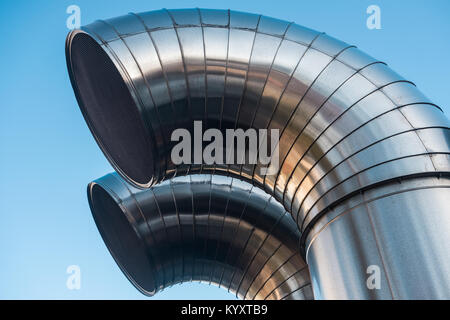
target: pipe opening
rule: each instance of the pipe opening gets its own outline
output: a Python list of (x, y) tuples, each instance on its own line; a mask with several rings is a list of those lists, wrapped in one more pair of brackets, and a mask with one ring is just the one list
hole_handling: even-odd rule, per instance
[(82, 32), (76, 32), (71, 34), (67, 48), (68, 67), (72, 83), (80, 108), (91, 131), (104, 153), (113, 166), (130, 180), (140, 185), (147, 185), (153, 177), (152, 144), (140, 116), (139, 111), (121, 75), (110, 58), (100, 45), (91, 37), (87, 34)]
[(147, 251), (144, 242), (138, 235), (131, 225), (122, 209), (106, 190), (98, 184), (93, 183), (89, 185), (89, 201), (95, 222), (106, 245), (112, 256), (122, 271), (133, 284), (137, 288), (146, 295), (152, 295), (155, 291), (155, 281), (153, 275), (154, 271)]

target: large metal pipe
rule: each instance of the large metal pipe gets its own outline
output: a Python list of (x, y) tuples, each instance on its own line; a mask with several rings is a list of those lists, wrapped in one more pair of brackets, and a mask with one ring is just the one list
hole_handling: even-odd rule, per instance
[(273, 197), (247, 183), (237, 179), (211, 175), (193, 175), (171, 179), (145, 190), (139, 190), (128, 184), (116, 174), (109, 174), (89, 184), (88, 195), (91, 210), (99, 230), (110, 252), (128, 279), (144, 294), (151, 295), (174, 284), (189, 281), (200, 281), (224, 287), (243, 299), (313, 299), (308, 268), (298, 250), (299, 232), (291, 217)]
[[(69, 72), (80, 107), (95, 138), (115, 169), (133, 185), (147, 187), (174, 175), (202, 172), (239, 176), (262, 188), (281, 202), (292, 215), (302, 234), (300, 245), (311, 268), (316, 297), (351, 298), (450, 298), (450, 263), (448, 203), (449, 189), (449, 124), (442, 111), (419, 91), (413, 83), (402, 78), (383, 63), (332, 37), (291, 23), (263, 16), (224, 10), (187, 9), (154, 11), (95, 22), (69, 34), (66, 45)], [(192, 132), (194, 120), (202, 120), (205, 128), (279, 129), (279, 166), (275, 175), (261, 174), (261, 165), (243, 164), (207, 165), (203, 163), (175, 166), (171, 160), (171, 134), (175, 128), (186, 128)], [(366, 268), (376, 264), (382, 271), (382, 289), (371, 289), (366, 286)], [(426, 197), (413, 197), (418, 191), (410, 191), (391, 197), (407, 183), (414, 190), (426, 184), (424, 194), (432, 194), (433, 204)], [(365, 204), (338, 219), (332, 214), (337, 206), (350, 208), (354, 201)], [(428, 290), (420, 290), (405, 283), (420, 278)], [(390, 256), (419, 259), (425, 263), (408, 264)], [(388, 227), (399, 236), (381, 239)], [(409, 279), (396, 276), (400, 270), (408, 270)], [(379, 200), (369, 201), (365, 194), (376, 193)], [(319, 221), (327, 221), (322, 231), (314, 229)], [(354, 281), (329, 280), (344, 275)], [(345, 230), (337, 226), (344, 221), (349, 225)], [(331, 265), (338, 267), (339, 276), (332, 271)], [(361, 255), (362, 247), (371, 258)], [(385, 203), (396, 203), (391, 209)], [(388, 214), (395, 209), (397, 216)]]

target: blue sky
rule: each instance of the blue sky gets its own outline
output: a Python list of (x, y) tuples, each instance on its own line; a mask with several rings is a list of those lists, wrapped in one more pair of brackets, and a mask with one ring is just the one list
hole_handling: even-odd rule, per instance
[[(112, 171), (90, 134), (80, 113), (67, 75), (64, 52), (67, 13), (66, 8), (73, 4), (80, 6), (82, 25), (97, 19), (113, 17), (133, 11), (138, 12), (158, 9), (194, 7), (231, 9), (259, 13), (291, 21), (319, 30), (352, 44), (373, 56), (389, 64), (395, 71), (412, 81), (448, 115), (450, 111), (449, 77), (450, 73), (450, 18), (450, 0), (412, 1), (353, 0), (331, 1), (318, 0), (272, 1), (187, 1), (135, 1), (90, 0), (30, 1), (0, 1), (0, 71), (0, 86), (0, 298), (17, 299), (145, 299), (125, 278), (110, 256), (95, 227), (86, 198), (86, 186), (88, 182)], [(157, 294), (153, 299), (234, 299), (225, 290), (212, 286), (197, 284), (184, 284), (175, 286)], [(366, 8), (373, 3), (381, 8), (381, 30), (369, 30), (366, 26)], [(68, 290), (66, 286), (68, 265), (78, 265), (81, 269), (81, 290)]]

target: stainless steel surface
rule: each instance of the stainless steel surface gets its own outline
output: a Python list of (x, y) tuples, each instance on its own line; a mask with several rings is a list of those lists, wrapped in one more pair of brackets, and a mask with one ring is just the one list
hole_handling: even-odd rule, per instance
[(145, 190), (136, 189), (114, 173), (105, 176), (91, 183), (88, 188), (89, 203), (98, 228), (110, 252), (127, 277), (144, 294), (151, 295), (174, 284), (189, 281), (200, 281), (220, 286), (245, 299), (281, 299), (286, 298), (313, 299), (308, 268), (298, 250), (299, 232), (291, 217), (277, 201), (263, 191), (239, 179), (213, 175), (191, 175), (171, 179)]
[[(308, 233), (307, 246), (307, 260), (310, 270), (316, 299), (439, 299), (448, 298), (450, 290), (450, 261), (448, 246), (450, 242), (448, 200), (450, 184), (450, 179), (431, 177), (397, 181), (355, 196), (333, 209), (315, 223), (313, 229)], [(366, 282), (370, 275), (370, 266), (379, 267), (379, 289), (368, 290)]]
[[(300, 249), (305, 256), (310, 230), (336, 206), (347, 203), (361, 192), (375, 191), (397, 180), (419, 181), (431, 177), (447, 177), (450, 170), (449, 122), (440, 109), (419, 91), (414, 84), (392, 71), (386, 64), (367, 55), (356, 48), (322, 33), (291, 23), (263, 16), (227, 10), (206, 10), (202, 9), (168, 10), (164, 9), (95, 22), (69, 34), (66, 45), (68, 68), (74, 90), (86, 121), (103, 152), (119, 174), (136, 187), (149, 187), (174, 176), (196, 173), (211, 173), (242, 178), (272, 195), (291, 214), (301, 231)], [(261, 164), (194, 164), (174, 165), (169, 157), (173, 144), (169, 139), (174, 129), (185, 128), (193, 132), (194, 120), (202, 120), (204, 129), (280, 129), (279, 168), (274, 176), (261, 174)], [(308, 254), (313, 273), (338, 263), (337, 269), (352, 275), (352, 268), (363, 268), (365, 262), (351, 249), (359, 243), (370, 248), (376, 245), (374, 238), (364, 237), (354, 230), (330, 227), (326, 230), (332, 236), (320, 238), (319, 245), (311, 246)], [(434, 263), (445, 269), (450, 259), (450, 247), (441, 244), (439, 256), (431, 256), (411, 246), (406, 250), (400, 238), (388, 244), (402, 254), (430, 260), (426, 263), (409, 266), (409, 275), (434, 277), (429, 286), (442, 282), (447, 287), (450, 279), (428, 267)], [(318, 297), (379, 297), (367, 288), (363, 289), (365, 278), (353, 278), (361, 286), (349, 286), (336, 290), (326, 285), (330, 277), (313, 276)], [(446, 194), (447, 198), (438, 196), (433, 204), (433, 211), (448, 212), (448, 189), (429, 188), (428, 193)], [(450, 291), (445, 292), (438, 286), (422, 293), (422, 298), (433, 297), (450, 298)], [(450, 233), (450, 223), (441, 215), (438, 233)], [(410, 208), (409, 197), (398, 197), (396, 201), (402, 212)], [(404, 292), (419, 289), (411, 287), (398, 295), (391, 294), (391, 298), (417, 296), (421, 292)], [(352, 258), (336, 260), (330, 251), (337, 255), (347, 250), (355, 254)], [(423, 245), (433, 251), (438, 244), (422, 236)], [(416, 213), (404, 214), (405, 219), (412, 219), (426, 208), (418, 203)], [(374, 201), (381, 206), (378, 210), (386, 210), (384, 202)], [(351, 216), (368, 214), (358, 209)], [(346, 241), (334, 243), (334, 237), (342, 237)]]

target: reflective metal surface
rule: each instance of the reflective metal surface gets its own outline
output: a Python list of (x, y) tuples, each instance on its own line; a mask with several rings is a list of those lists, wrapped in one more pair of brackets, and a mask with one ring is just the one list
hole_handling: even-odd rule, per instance
[[(174, 176), (196, 173), (210, 173), (239, 177), (268, 192), (290, 212), (301, 232), (301, 253), (306, 256), (310, 231), (320, 219), (326, 219), (335, 206), (348, 203), (361, 192), (376, 191), (393, 181), (448, 176), (450, 165), (449, 122), (440, 109), (419, 91), (414, 84), (392, 71), (386, 64), (367, 55), (356, 48), (322, 33), (291, 23), (263, 16), (225, 10), (186, 9), (182, 10), (162, 10), (129, 15), (92, 23), (69, 34), (66, 45), (67, 63), (73, 87), (85, 119), (100, 147), (119, 174), (136, 187), (149, 187)], [(196, 164), (174, 165), (170, 156), (173, 144), (169, 139), (175, 128), (187, 128), (192, 134), (194, 120), (203, 120), (203, 129), (280, 129), (279, 167), (274, 176), (261, 174), (261, 164)], [(381, 297), (364, 287), (367, 276), (352, 279), (361, 286), (327, 287), (328, 276), (314, 276), (324, 268), (338, 263), (337, 268), (351, 277), (353, 268), (365, 269), (366, 262), (352, 250), (359, 242), (371, 248), (377, 245), (374, 238), (363, 236), (354, 230), (329, 227), (327, 232), (332, 234), (309, 247), (308, 258), (319, 297), (345, 297), (360, 298)], [(450, 247), (441, 244), (438, 256), (430, 256), (411, 247), (406, 251), (401, 238), (388, 245), (399, 253), (412, 255), (429, 263), (409, 266), (409, 274), (419, 278), (425, 273), (434, 279), (430, 284), (450, 283), (449, 273), (437, 273), (427, 267), (433, 263), (445, 269), (450, 260)], [(437, 194), (432, 206), (434, 211), (448, 212), (448, 189), (429, 188), (429, 192)], [(405, 219), (413, 219), (427, 208), (419, 203), (416, 210), (410, 211), (409, 197), (397, 197), (399, 210), (411, 212)], [(432, 291), (423, 291), (421, 297), (450, 297), (450, 291), (444, 292), (438, 286)], [(407, 290), (391, 293), (391, 298), (416, 297), (415, 286)], [(442, 215), (438, 233), (450, 233), (450, 224)], [(432, 252), (438, 243), (422, 237), (423, 244)], [(353, 256), (344, 260), (335, 259), (342, 252), (352, 252)], [(368, 214), (358, 209), (350, 217)], [(385, 202), (375, 201), (387, 213)], [(430, 180), (437, 185), (442, 181)]]
[(118, 264), (133, 284), (144, 294), (151, 295), (174, 284), (189, 281), (200, 281), (217, 285), (235, 293), (238, 297), (246, 299), (313, 299), (308, 268), (298, 250), (299, 232), (291, 217), (277, 201), (263, 191), (239, 179), (213, 175), (193, 175), (171, 179), (145, 190), (135, 189), (116, 174), (109, 174), (91, 183), (88, 188), (89, 203), (98, 228), (108, 248)]
[[(450, 179), (430, 177), (426, 178), (397, 181), (355, 196), (331, 210), (317, 222), (308, 234), (307, 245), (307, 259), (314, 287), (315, 297), (319, 299), (441, 299), (448, 298), (450, 290), (450, 268), (448, 246), (450, 239), (448, 228), (450, 221), (449, 210), (445, 206), (448, 202)], [(372, 285), (371, 275), (379, 277), (379, 286), (369, 290), (367, 282)]]

